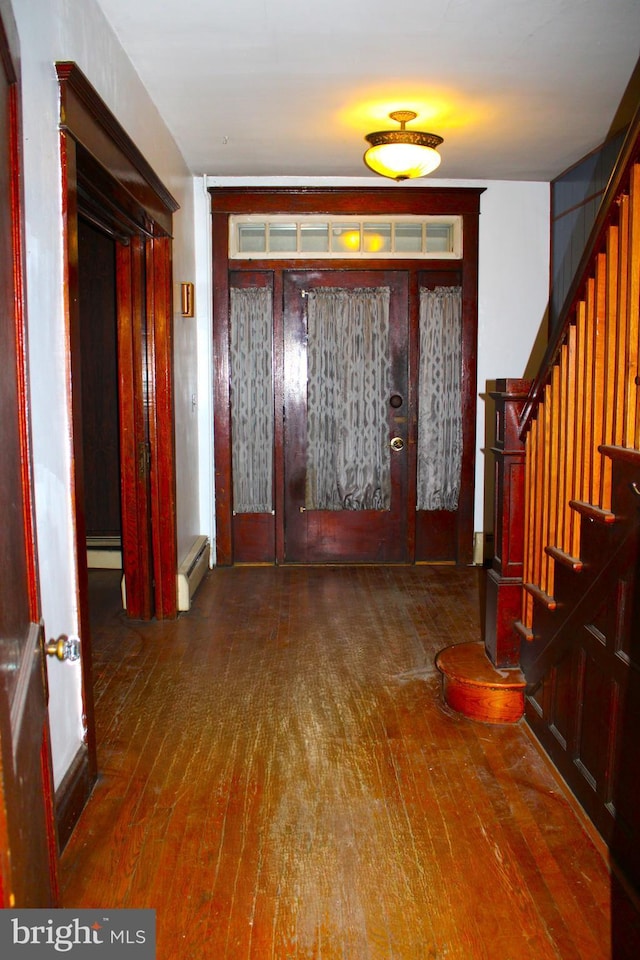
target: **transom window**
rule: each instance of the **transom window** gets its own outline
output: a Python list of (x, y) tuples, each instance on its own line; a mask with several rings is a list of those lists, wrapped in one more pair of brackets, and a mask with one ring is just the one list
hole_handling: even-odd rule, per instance
[(262, 216), (258, 215), (233, 216), (229, 217), (229, 259), (320, 259), (324, 258), (439, 259), (460, 259), (462, 255), (462, 218), (458, 216), (405, 216), (391, 219), (383, 216), (347, 217), (335, 218), (317, 215), (309, 215), (298, 218), (287, 215)]

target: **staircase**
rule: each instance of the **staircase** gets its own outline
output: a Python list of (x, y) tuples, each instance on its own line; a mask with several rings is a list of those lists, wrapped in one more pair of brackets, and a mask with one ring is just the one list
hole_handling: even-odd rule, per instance
[[(614, 858), (632, 884), (640, 888), (640, 664), (640, 202), (640, 120), (635, 118), (606, 192), (594, 229), (536, 381), (500, 381), (496, 396), (497, 428), (496, 560), (488, 576), (485, 652), (487, 669), (495, 674), (522, 671), (524, 717), (608, 844)], [(445, 699), (451, 696), (450, 662), (456, 655), (446, 651), (439, 655)], [(457, 690), (453, 696), (460, 710), (471, 716)]]

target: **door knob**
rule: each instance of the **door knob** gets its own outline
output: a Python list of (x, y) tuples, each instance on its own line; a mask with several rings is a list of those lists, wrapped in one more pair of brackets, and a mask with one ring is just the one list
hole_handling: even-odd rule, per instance
[(78, 637), (69, 637), (65, 635), (60, 635), (58, 639), (49, 641), (46, 645), (46, 653), (50, 656), (54, 656), (61, 660), (77, 661), (80, 656), (80, 645)]
[(404, 447), (404, 440), (400, 437), (395, 437), (391, 439), (390, 444), (391, 448), (395, 451), (401, 451)]

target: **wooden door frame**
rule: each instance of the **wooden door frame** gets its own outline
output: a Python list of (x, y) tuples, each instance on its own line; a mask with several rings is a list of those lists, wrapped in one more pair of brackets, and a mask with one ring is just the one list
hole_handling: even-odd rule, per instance
[[(115, 238), (124, 244), (129, 237), (129, 253), (121, 259), (117, 279), (118, 303), (130, 305), (119, 319), (121, 337), (132, 336), (131, 352), (123, 345), (121, 361), (131, 360), (121, 376), (121, 470), (123, 477), (124, 510), (131, 516), (130, 536), (125, 562), (132, 574), (138, 563), (146, 564), (140, 576), (153, 583), (153, 596), (147, 589), (130, 614), (144, 618), (174, 618), (177, 614), (177, 560), (174, 423), (173, 414), (173, 323), (171, 275), (172, 216), (179, 206), (79, 68), (72, 62), (56, 63), (60, 92), (60, 141), (62, 176), (65, 317), (70, 361), (69, 401), (72, 420), (72, 498), (77, 570), (77, 596), (82, 653), (82, 686), (87, 742), (58, 791), (58, 824), (62, 842), (69, 834), (95, 782), (97, 765), (94, 721), (83, 482), (77, 233), (79, 207), (90, 212), (94, 203), (103, 219), (111, 215)], [(130, 366), (142, 335), (140, 317), (146, 314), (147, 390), (133, 387), (141, 371)], [(145, 452), (145, 469), (141, 469), (138, 444), (141, 418), (146, 421), (151, 448)], [(150, 549), (146, 550), (140, 514), (148, 505)]]
[[(214, 447), (216, 503), (216, 556), (219, 565), (233, 564), (231, 448), (230, 443), (230, 372), (228, 338), (229, 270), (274, 271), (274, 346), (276, 371), (281, 369), (278, 353), (282, 327), (281, 307), (277, 305), (282, 296), (282, 275), (285, 270), (388, 269), (409, 271), (412, 294), (410, 324), (414, 341), (417, 335), (417, 274), (429, 270), (457, 269), (461, 273), (463, 310), (462, 377), (464, 429), (459, 517), (455, 534), (457, 563), (468, 564), (473, 560), (474, 485), (476, 448), (478, 267), (479, 212), (482, 188), (429, 187), (321, 188), (230, 188), (213, 187), (209, 189), (212, 210), (214, 390)], [(404, 214), (423, 215), (458, 215), (462, 217), (463, 253), (461, 260), (299, 260), (229, 260), (229, 217), (233, 214), (256, 214), (387, 215), (391, 218)], [(276, 562), (284, 562), (283, 502), (278, 497), (279, 481), (282, 477), (282, 425), (280, 416), (275, 419), (276, 456), (274, 464), (276, 518)], [(282, 410), (284, 384), (275, 377), (275, 411)], [(408, 522), (408, 550), (415, 548), (415, 522)], [(416, 364), (416, 349), (410, 349), (410, 365)], [(409, 497), (416, 490), (410, 474)], [(415, 370), (410, 367), (410, 389)]]

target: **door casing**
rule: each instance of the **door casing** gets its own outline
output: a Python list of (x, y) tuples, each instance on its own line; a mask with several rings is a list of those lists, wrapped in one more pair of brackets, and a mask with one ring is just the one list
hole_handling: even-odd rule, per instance
[[(239, 538), (250, 543), (263, 524), (253, 514), (247, 517), (244, 530), (233, 515), (230, 405), (229, 316), (230, 273), (236, 276), (244, 271), (267, 274), (273, 290), (274, 316), (274, 464), (275, 518), (272, 525), (276, 564), (286, 562), (284, 485), (284, 422), (281, 412), (285, 406), (283, 302), (286, 271), (352, 271), (406, 271), (408, 275), (409, 305), (409, 415), (415, 419), (418, 346), (419, 286), (421, 273), (435, 271), (447, 283), (459, 283), (462, 288), (463, 313), (462, 356), (463, 428), (462, 487), (459, 508), (454, 518), (439, 516), (437, 536), (430, 536), (427, 527), (435, 519), (420, 517), (418, 511), (408, 509), (406, 525), (407, 561), (451, 561), (461, 564), (472, 562), (475, 458), (478, 222), (481, 188), (413, 188), (407, 191), (381, 187), (372, 189), (312, 188), (292, 189), (211, 188), (214, 310), (214, 439), (216, 506), (216, 554), (219, 565), (233, 564)], [(461, 215), (464, 251), (460, 260), (258, 260), (229, 260), (229, 215), (270, 213), (338, 215)], [(415, 503), (415, 446), (409, 445), (407, 503)]]
[[(60, 144), (62, 167), (63, 229), (66, 257), (64, 267), (65, 310), (71, 369), (69, 392), (72, 426), (72, 497), (76, 553), (79, 632), (82, 642), (82, 686), (86, 737), (81, 756), (56, 799), (61, 844), (67, 839), (97, 777), (88, 595), (88, 578), (83, 496), (82, 411), (78, 295), (77, 228), (79, 211), (112, 232), (117, 245), (118, 348), (120, 355), (120, 414), (123, 528), (123, 543), (128, 613), (136, 617), (165, 619), (177, 616), (176, 576), (177, 568), (174, 423), (173, 418), (173, 362), (171, 252), (172, 214), (179, 206), (74, 62), (56, 63), (60, 92)], [(141, 431), (148, 446), (140, 453)]]

